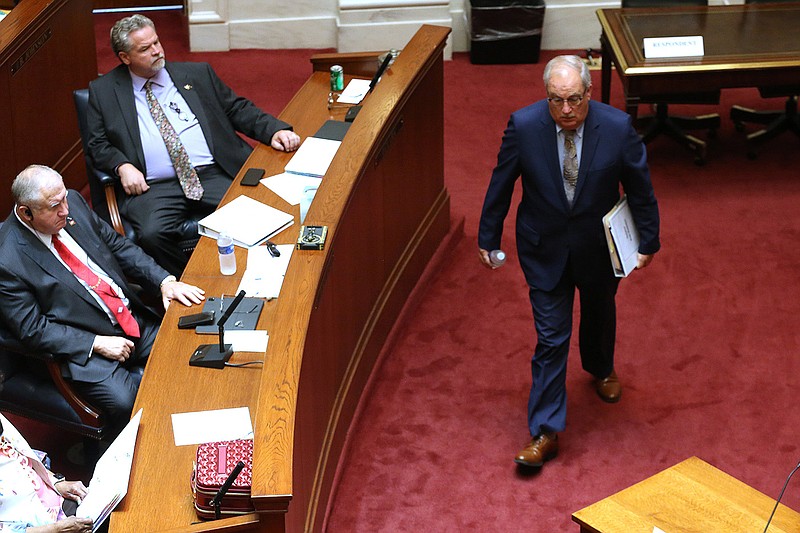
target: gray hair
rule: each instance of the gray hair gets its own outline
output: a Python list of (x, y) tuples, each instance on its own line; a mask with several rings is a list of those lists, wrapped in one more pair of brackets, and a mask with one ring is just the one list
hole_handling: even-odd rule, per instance
[(585, 90), (592, 84), (591, 75), (588, 67), (584, 61), (579, 57), (574, 55), (561, 55), (555, 57), (546, 64), (543, 75), (543, 80), (546, 88), (549, 84), (550, 78), (553, 70), (559, 67), (565, 67), (577, 71), (580, 75)]
[(41, 203), (43, 199), (43, 189), (57, 180), (63, 184), (63, 179), (59, 173), (52, 168), (42, 165), (30, 165), (18, 174), (14, 180), (11, 187), (12, 197), (17, 205), (35, 206)]
[(131, 16), (121, 19), (115, 23), (110, 32), (110, 37), (112, 50), (117, 57), (121, 51), (127, 53), (131, 50), (131, 44), (129, 40), (130, 33), (149, 26), (155, 30), (155, 26), (151, 19), (141, 14), (136, 14)]

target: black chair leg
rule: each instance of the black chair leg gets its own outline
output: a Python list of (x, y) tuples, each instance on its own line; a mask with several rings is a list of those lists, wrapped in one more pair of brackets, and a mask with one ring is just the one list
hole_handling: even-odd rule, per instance
[(644, 143), (648, 143), (659, 134), (663, 133), (694, 153), (695, 157), (694, 161), (698, 165), (702, 165), (706, 162), (707, 142), (688, 134), (685, 130), (705, 129), (709, 130), (709, 137), (714, 137), (721, 124), (719, 114), (711, 114), (692, 117), (669, 116), (667, 104), (655, 104), (655, 114), (639, 118), (637, 122)]
[(757, 156), (756, 147), (774, 138), (785, 131), (791, 131), (800, 137), (800, 116), (797, 111), (798, 96), (788, 97), (783, 112), (777, 111), (758, 111), (736, 105), (732, 106), (730, 116), (738, 131), (744, 131), (744, 123), (752, 123), (766, 125), (763, 129), (758, 130), (747, 135), (747, 157), (754, 160)]

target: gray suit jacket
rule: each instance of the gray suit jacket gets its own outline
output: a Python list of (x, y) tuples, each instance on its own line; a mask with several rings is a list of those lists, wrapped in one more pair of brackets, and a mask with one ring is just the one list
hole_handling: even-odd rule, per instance
[[(15, 352), (21, 347), (29, 351), (54, 354), (61, 362), (64, 374), (75, 380), (93, 383), (101, 381), (111, 374), (118, 363), (102, 357), (89, 357), (95, 335), (123, 336), (122, 329), (112, 324), (105, 312), (75, 277), (31, 231), (22, 225), (12, 212), (0, 229), (0, 317), (11, 338), (17, 341), (7, 346)], [(66, 231), (121, 288), (130, 302), (130, 308), (142, 327), (146, 322), (159, 323), (159, 315), (141, 301), (130, 282), (138, 283), (145, 291), (160, 294), (160, 284), (169, 274), (131, 241), (119, 235), (93, 212), (78, 192), (69, 190), (68, 197), (70, 211)]]

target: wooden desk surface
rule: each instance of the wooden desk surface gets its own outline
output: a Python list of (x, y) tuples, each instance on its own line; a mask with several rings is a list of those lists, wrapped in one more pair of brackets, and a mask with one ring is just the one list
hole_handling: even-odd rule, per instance
[[(257, 328), (269, 331), (267, 354), (234, 354), (231, 362), (263, 360), (265, 365), (217, 370), (188, 366), (188, 358), (198, 345), (214, 342), (215, 337), (177, 329), (178, 317), (198, 310), (175, 305), (168, 309), (148, 362), (134, 409), (143, 409), (128, 494), (111, 517), (111, 532), (198, 531), (321, 531), (340, 454), (360, 396), (389, 332), (424, 268), (449, 228), (449, 196), (444, 186), (443, 139), (443, 51), (450, 28), (423, 25), (366, 101), (339, 149), (306, 216), (306, 223), (329, 226), (328, 240), (323, 251), (294, 251), (279, 299), (265, 303)], [(197, 446), (174, 446), (171, 413), (249, 406), (254, 429), (253, 501), (258, 513), (197, 524), (189, 482)], [(314, 72), (280, 115), (305, 140), (328, 119), (343, 120), (346, 109), (327, 109), (329, 72)], [(236, 247), (238, 273), (228, 277), (220, 275), (215, 242), (201, 237), (182, 279), (205, 288), (207, 296), (234, 294), (246, 266), (246, 251)], [(248, 167), (264, 168), (266, 177), (282, 172), (291, 155), (258, 145), (223, 200), (223, 204), (242, 194), (299, 216), (299, 207), (289, 205), (265, 186), (242, 187), (238, 180)], [(277, 243), (295, 242), (300, 226), (297, 222), (273, 239)]]
[[(652, 533), (655, 525), (667, 533), (707, 533), (711, 532), (750, 533), (762, 531), (776, 501), (696, 457), (692, 457), (639, 483), (574, 513), (572, 519), (581, 526), (581, 533)], [(775, 533), (800, 531), (800, 514), (780, 504), (768, 531)]]
[[(700, 7), (600, 9), (597, 13), (602, 29), (603, 57), (610, 59), (603, 64), (603, 101), (608, 103), (612, 62), (621, 78), (628, 100), (653, 95), (679, 94), (736, 87), (766, 87), (796, 84), (800, 70), (800, 41), (796, 37), (800, 21), (800, 3)], [(703, 35), (705, 53), (704, 57), (645, 59), (643, 53), (643, 38), (684, 36)]]

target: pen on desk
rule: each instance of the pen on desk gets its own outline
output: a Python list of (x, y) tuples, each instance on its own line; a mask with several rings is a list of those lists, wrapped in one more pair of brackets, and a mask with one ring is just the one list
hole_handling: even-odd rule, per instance
[(272, 257), (278, 257), (281, 255), (279, 250), (275, 244), (271, 241), (267, 240), (265, 244), (269, 253)]

